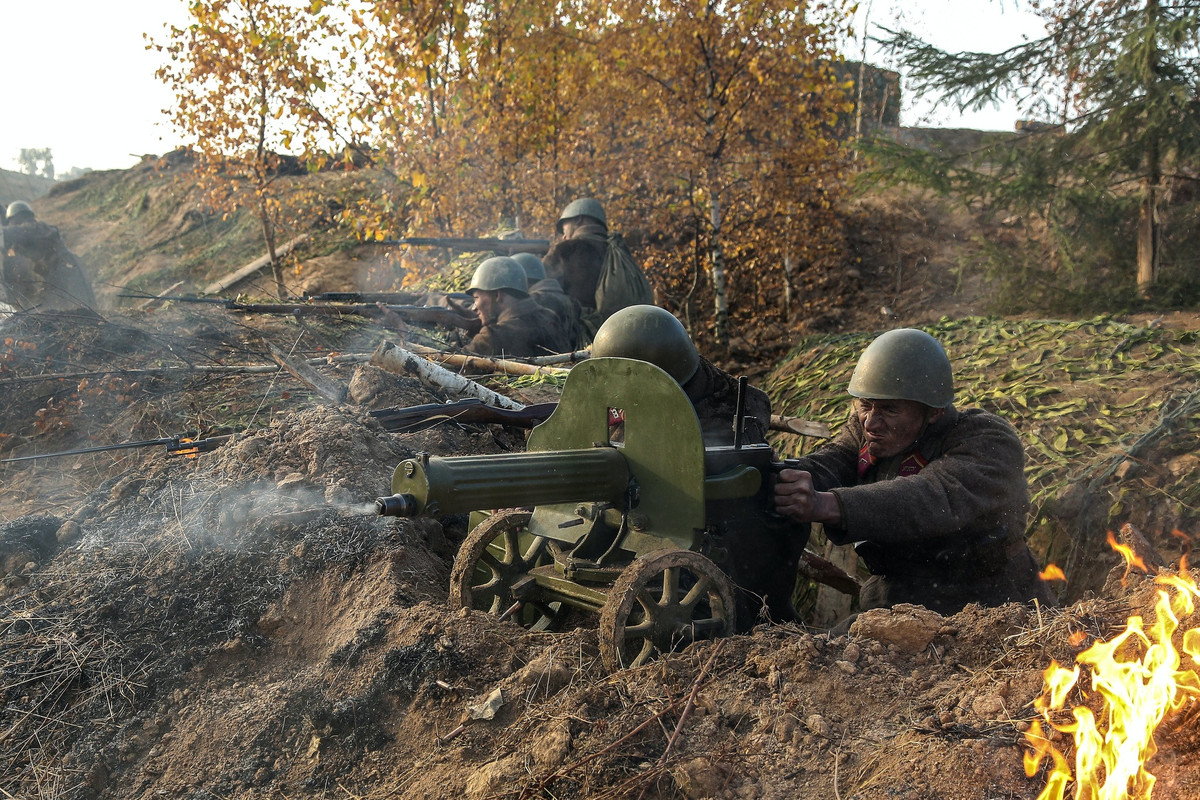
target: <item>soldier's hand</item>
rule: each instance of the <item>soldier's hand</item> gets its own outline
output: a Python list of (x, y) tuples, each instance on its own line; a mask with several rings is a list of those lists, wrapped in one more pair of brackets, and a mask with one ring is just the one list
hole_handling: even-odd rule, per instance
[(833, 493), (816, 491), (810, 473), (803, 470), (783, 469), (779, 474), (774, 487), (774, 498), (775, 512), (799, 522), (839, 523), (841, 519), (840, 507)]

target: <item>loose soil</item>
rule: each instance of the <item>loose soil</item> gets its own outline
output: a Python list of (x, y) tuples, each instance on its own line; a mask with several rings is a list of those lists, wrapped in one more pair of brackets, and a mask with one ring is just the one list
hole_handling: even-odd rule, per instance
[[(453, 398), (351, 358), (397, 336), (355, 318), (319, 321), (236, 316), (212, 306), (177, 304), (90, 316), (24, 315), (4, 321), (0, 456), (201, 432), (246, 431), (238, 440), (193, 458), (168, 456), (159, 445), (5, 465), (0, 498), (0, 576), (3, 706), (0, 710), (0, 792), (21, 798), (550, 798), (987, 798), (1035, 798), (1045, 775), (1025, 776), (1023, 740), (1050, 661), (1068, 665), (1088, 646), (1123, 629), (1130, 614), (1152, 619), (1160, 584), (1120, 568), (1064, 608), (971, 608), (946, 619), (916, 606), (868, 612), (846, 633), (818, 627), (764, 624), (748, 634), (699, 644), (639, 668), (609, 674), (599, 660), (595, 619), (576, 619), (574, 629), (542, 633), (447, 604), (450, 566), (467, 527), (465, 518), (398, 520), (375, 517), (371, 500), (387, 492), (393, 466), (418, 452), (446, 455), (520, 452), (524, 432), (504, 427), (445, 424), (420, 433), (388, 434), (367, 411)], [(927, 280), (905, 278), (898, 301), (875, 288), (870, 267), (860, 268), (861, 292), (841, 316), (842, 332), (927, 322), (972, 308), (961, 294), (939, 305), (935, 290), (946, 262), (927, 257)], [(1155, 798), (1200, 797), (1200, 711), (1193, 702), (1166, 719), (1149, 769), (1158, 777)], [(327, 402), (282, 372), (216, 372), (213, 367), (272, 363), (268, 345), (313, 361), (323, 374), (349, 388), (346, 403)], [(554, 396), (554, 384), (492, 378), (488, 384), (526, 403)], [(326, 254), (321, 262), (343, 270), (362, 253)], [(62, 195), (45, 207), (64, 229), (68, 205)], [(118, 233), (96, 226), (89, 241), (112, 243)], [(1200, 613), (1183, 616), (1180, 629), (1200, 627)], [(104, 280), (120, 284), (117, 270), (104, 266)], [(1160, 321), (1195, 329), (1193, 319)], [(910, 247), (942, 248), (941, 239)], [(885, 305), (890, 319), (871, 322)]]

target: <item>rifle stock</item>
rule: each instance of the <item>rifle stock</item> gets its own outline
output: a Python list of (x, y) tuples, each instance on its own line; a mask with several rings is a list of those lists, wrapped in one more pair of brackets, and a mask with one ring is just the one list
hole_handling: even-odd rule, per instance
[[(414, 432), (427, 429), (445, 421), (454, 421), (462, 423), (486, 423), (511, 425), (516, 427), (531, 428), (548, 418), (558, 405), (554, 401), (530, 405), (518, 410), (503, 409), (486, 405), (480, 399), (468, 398), (451, 403), (436, 403), (405, 407), (380, 409), (369, 412), (388, 432)], [(770, 430), (820, 438), (827, 438), (832, 434), (824, 424), (773, 414), (769, 426)]]
[(447, 421), (464, 423), (502, 424), (529, 429), (548, 418), (557, 406), (556, 401), (529, 405), (517, 410), (503, 409), (486, 405), (480, 399), (468, 398), (451, 403), (436, 403), (398, 408), (388, 408), (371, 411), (370, 415), (378, 421), (384, 429), (390, 432), (413, 432), (425, 430)]

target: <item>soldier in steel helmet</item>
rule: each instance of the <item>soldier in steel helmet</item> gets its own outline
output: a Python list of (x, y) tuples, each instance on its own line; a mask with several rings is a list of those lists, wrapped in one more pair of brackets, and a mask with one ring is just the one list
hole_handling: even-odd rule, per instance
[(582, 347), (589, 343), (605, 320), (619, 309), (636, 304), (654, 304), (653, 292), (644, 274), (633, 258), (620, 235), (609, 232), (607, 216), (601, 203), (593, 198), (580, 198), (568, 204), (561, 213), (556, 227), (561, 238), (551, 248), (544, 260), (547, 274), (560, 282), (565, 293), (578, 304), (580, 311), (579, 324), (575, 332), (575, 346)]
[[(592, 358), (614, 357), (631, 358), (653, 363), (675, 379), (694, 407), (707, 448), (733, 445), (739, 381), (700, 356), (683, 325), (670, 311), (651, 305), (635, 305), (616, 311), (601, 325), (590, 348)], [(736, 567), (736, 573), (755, 588), (751, 591), (739, 585), (737, 596), (738, 630), (748, 630), (766, 614), (774, 621), (790, 621), (796, 617), (791, 602), (798, 565), (807, 541), (807, 527), (773, 516), (750, 515), (726, 519), (707, 533)], [(747, 386), (743, 402), (743, 423), (741, 441), (746, 444), (765, 443), (771, 415), (771, 401), (764, 391)]]
[(514, 254), (511, 258), (521, 265), (525, 272), (528, 284), (528, 291), (531, 298), (540, 305), (554, 312), (573, 343), (573, 338), (570, 334), (579, 322), (579, 305), (565, 294), (560, 283), (556, 279), (547, 277), (542, 259), (532, 253), (522, 252)]
[(953, 378), (949, 360), (939, 341), (917, 329), (897, 329), (880, 335), (865, 349), (850, 379), (849, 393), (854, 399), (849, 419), (834, 439), (780, 474), (774, 491), (776, 511), (798, 522), (819, 522), (834, 544), (852, 544), (873, 575), (860, 593), (860, 610), (903, 603), (919, 604), (943, 614), (955, 613), (971, 602), (994, 606), (1009, 602), (1057, 602), (1042, 580), (1024, 537), (1029, 504), (1022, 443), (1007, 421), (980, 409), (957, 409), (953, 404)]
[(4, 250), (3, 279), (9, 303), (20, 309), (40, 308), (57, 310), (95, 306), (95, 300), (92, 286), (78, 258), (68, 249), (57, 228), (37, 220), (32, 207), (24, 201), (15, 201), (6, 208), (3, 233)]
[(526, 274), (520, 264), (510, 257), (487, 258), (475, 271), (468, 292), (474, 297), (474, 309), (482, 328), (467, 344), (466, 349), (479, 355), (525, 357), (570, 351), (570, 344), (559, 320), (553, 312), (539, 305), (529, 295)]
[[(650, 305), (633, 305), (617, 311), (601, 325), (590, 348), (591, 357), (623, 357), (646, 361), (660, 367), (678, 382), (691, 401), (699, 419), (706, 446), (733, 444), (733, 428), (737, 396), (737, 380), (702, 357), (681, 322), (666, 309)], [(765, 443), (771, 415), (770, 400), (764, 391), (748, 386), (743, 408), (745, 417), (741, 440), (746, 443)]]

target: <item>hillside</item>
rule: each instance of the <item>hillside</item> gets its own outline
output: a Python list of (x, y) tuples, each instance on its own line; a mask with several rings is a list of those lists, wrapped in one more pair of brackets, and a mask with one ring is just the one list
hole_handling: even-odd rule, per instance
[[(1188, 318), (1035, 320), (988, 317), (983, 283), (960, 273), (974, 221), (927, 198), (862, 201), (857, 257), (820, 319), (759, 337), (769, 345), (729, 365), (754, 373), (781, 410), (837, 424), (853, 357), (877, 328), (922, 324), (946, 342), (959, 374), (962, 400), (1004, 413), (1024, 435), (1037, 511), (1030, 531), (1040, 556), (1066, 569), (1063, 609), (973, 608), (946, 619), (914, 607), (872, 612), (841, 636), (821, 626), (761, 625), (748, 635), (699, 644), (645, 666), (609, 675), (600, 662), (596, 619), (585, 615), (558, 632), (534, 631), (447, 605), (452, 560), (465, 534), (463, 518), (397, 520), (374, 516), (371, 499), (387, 493), (392, 467), (412, 454), (491, 454), (523, 450), (522, 430), (448, 423), (416, 433), (387, 433), (367, 411), (454, 398), (365, 362), (381, 340), (400, 337), (354, 317), (330, 320), (234, 315), (216, 306), (175, 303), (140, 308), (122, 292), (192, 292), (260, 255), (251, 224), (198, 215), (179, 162), (166, 159), (65, 184), (35, 204), (99, 276), (99, 316), (19, 315), (4, 321), (0, 456), (244, 429), (246, 436), (193, 458), (167, 456), (159, 446), (3, 465), (0, 536), (4, 704), (0, 712), (0, 789), (14, 797), (626, 798), (1035, 798), (1045, 783), (1045, 769), (1027, 779), (1021, 762), (1044, 670), (1121, 631), (1130, 614), (1155, 619), (1162, 585), (1135, 569), (1129, 576), (1104, 544), (1105, 531), (1131, 523), (1174, 566), (1196, 527), (1198, 336)], [(400, 277), (379, 250), (345, 246), (336, 230), (316, 226), (289, 273), (294, 290), (386, 289)], [(1200, 795), (1198, 706), (1184, 703), (1159, 729), (1155, 797)], [(274, 366), (273, 350), (307, 362), (347, 394), (334, 403)], [(480, 378), (523, 403), (555, 397), (562, 378)], [(340, 201), (362, 177), (317, 176), (329, 200)], [(1200, 625), (1195, 607), (1176, 612), (1180, 631)], [(1099, 709), (1097, 694), (1074, 692), (1071, 700)], [(267, 294), (254, 281), (231, 290)]]

